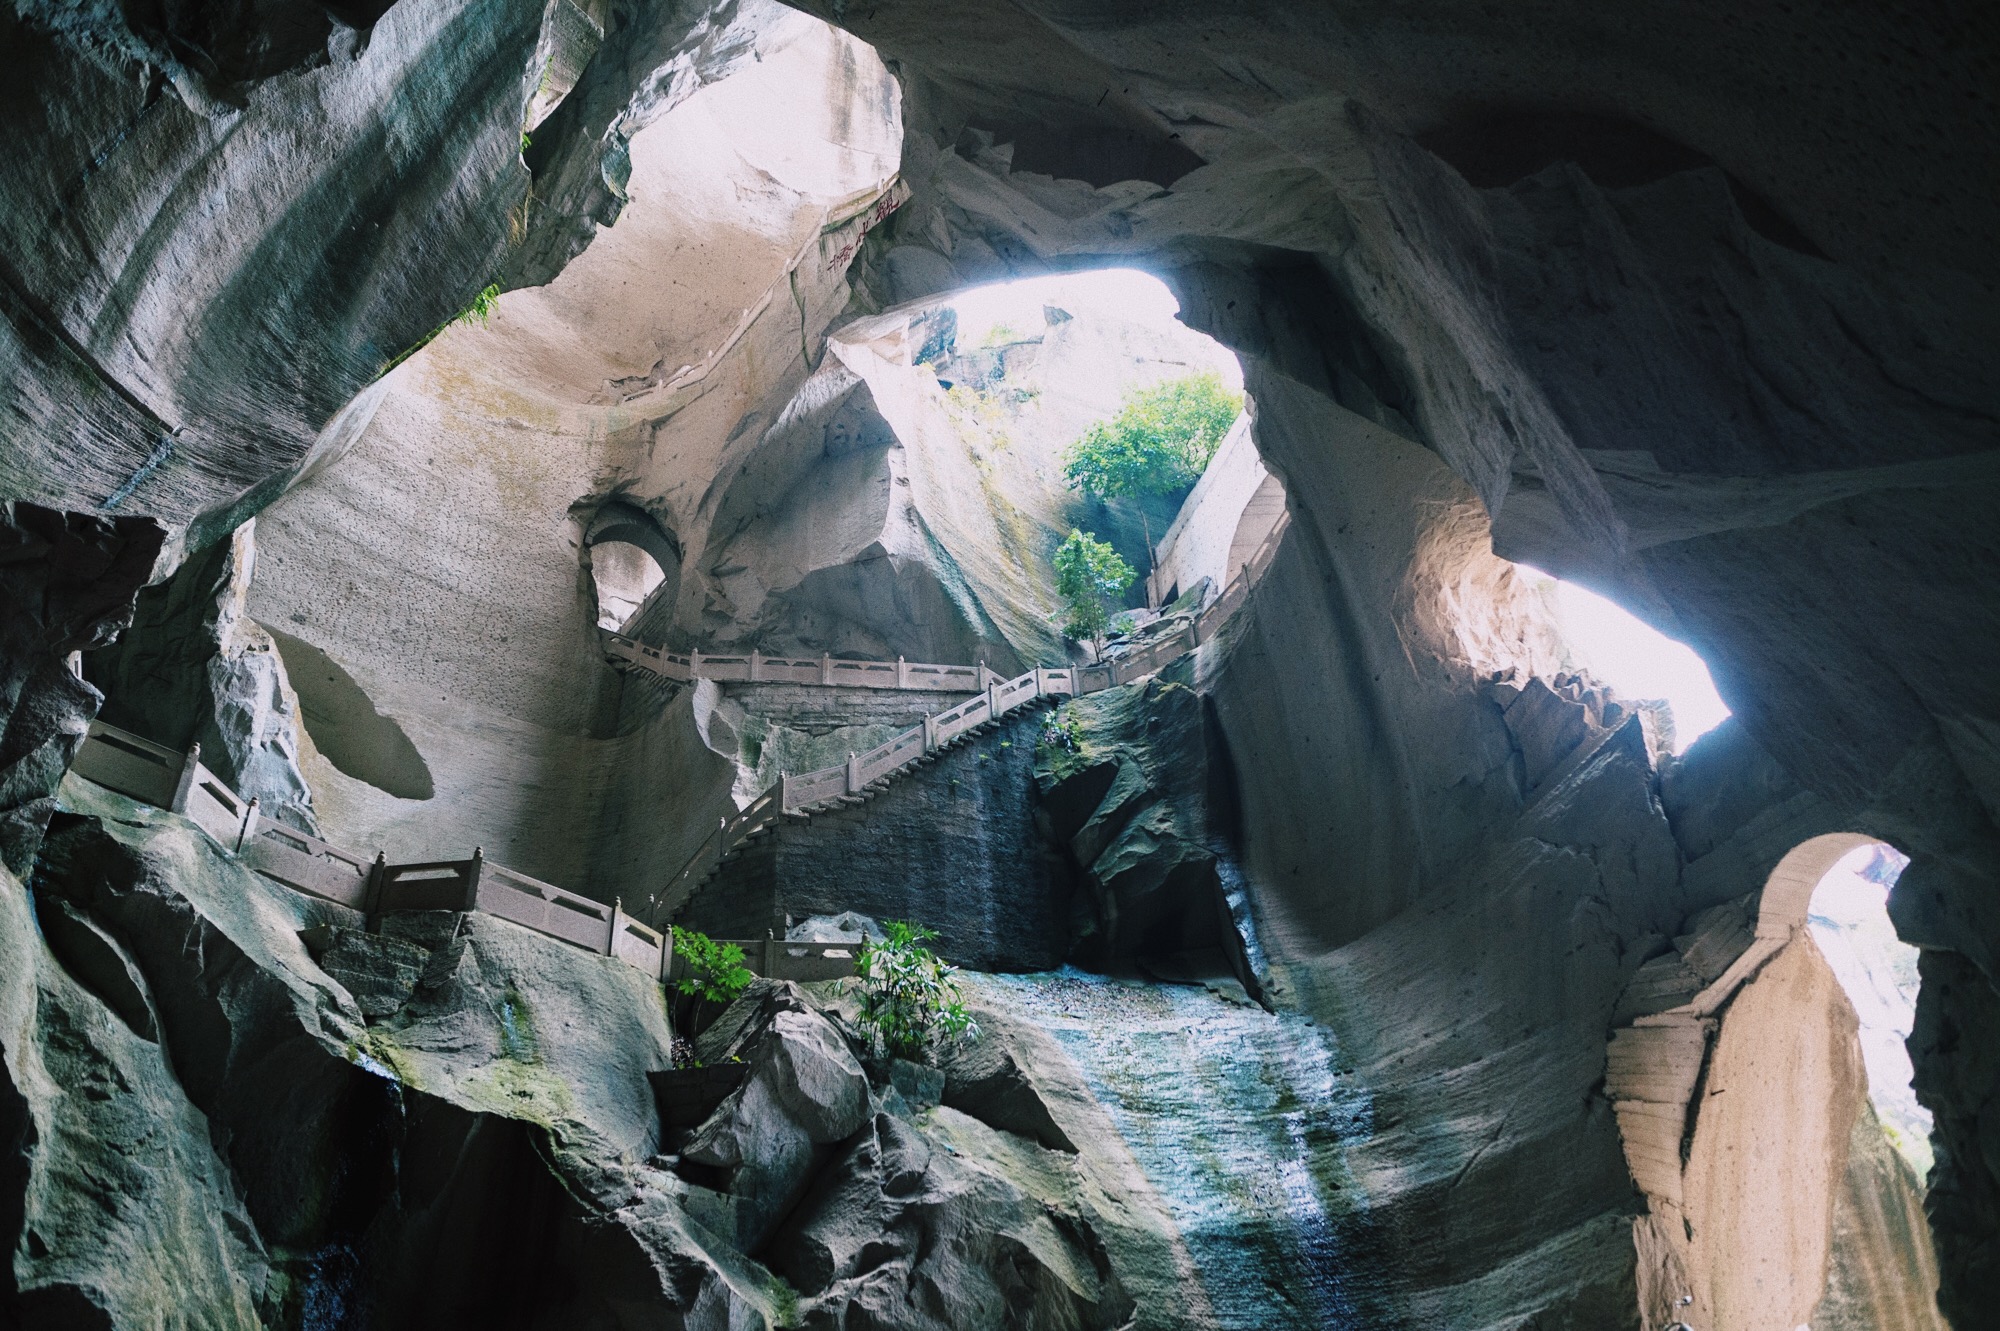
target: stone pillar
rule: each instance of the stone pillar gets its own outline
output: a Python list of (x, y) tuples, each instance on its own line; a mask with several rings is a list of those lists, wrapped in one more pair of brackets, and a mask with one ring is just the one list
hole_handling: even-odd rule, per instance
[(184, 814), (187, 810), (192, 788), (199, 770), (201, 747), (199, 743), (191, 745), (185, 756), (181, 772), (169, 807), (171, 811)]
[(603, 955), (615, 955), (619, 933), (628, 917), (622, 908), (622, 898), (614, 898), (614, 905), (610, 920), (610, 927)]
[(476, 847), (466, 872), (465, 891), (462, 909), (468, 912), (477, 909), (478, 890), (483, 870), (483, 848)]

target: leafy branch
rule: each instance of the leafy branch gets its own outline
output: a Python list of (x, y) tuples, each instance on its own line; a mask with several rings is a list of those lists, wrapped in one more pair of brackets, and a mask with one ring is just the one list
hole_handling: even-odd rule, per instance
[(937, 937), (935, 930), (907, 921), (886, 921), (886, 939), (864, 941), (857, 959), (863, 990), (859, 1024), (888, 1055), (923, 1062), (940, 1046), (977, 1036), (976, 1024), (965, 1008), (953, 976), (956, 970), (924, 945)]

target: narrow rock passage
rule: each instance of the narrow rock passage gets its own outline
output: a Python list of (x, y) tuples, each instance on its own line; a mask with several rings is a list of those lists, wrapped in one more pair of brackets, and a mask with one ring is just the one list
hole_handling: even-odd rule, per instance
[(1370, 1112), (1368, 1097), (1341, 1074), (1339, 1053), (1329, 1034), (1293, 1014), (1271, 1014), (1240, 996), (1228, 998), (1208, 988), (1115, 979), (1067, 969), (1053, 974), (965, 976), (968, 997), (1009, 1011), (1049, 1032), (1073, 1059), (1174, 1217), (1215, 1310), (1216, 1326), (1258, 1331), (1293, 1326), (1340, 1328), (1366, 1326), (1347, 1248), (1365, 1223), (1364, 1198), (1348, 1177), (1342, 1155), (1342, 1134), (1366, 1134)]

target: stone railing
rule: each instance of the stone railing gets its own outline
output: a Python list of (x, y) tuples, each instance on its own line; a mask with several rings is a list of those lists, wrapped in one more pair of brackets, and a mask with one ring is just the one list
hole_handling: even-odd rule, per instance
[[(850, 754), (845, 764), (799, 774), (781, 774), (779, 780), (733, 817), (724, 817), (674, 877), (646, 901), (646, 917), (657, 925), (672, 916), (731, 851), (787, 814), (802, 814), (835, 801), (859, 801), (872, 787), (977, 729), (1038, 698), (1078, 696), (1129, 683), (1158, 671), (1212, 638), (1243, 603), (1273, 558), (1289, 521), (1283, 517), (1221, 595), (1193, 619), (1107, 662), (1093, 666), (1033, 669), (1003, 682), (983, 667), (913, 666), (907, 663), (844, 662), (822, 657), (818, 663), (760, 657), (677, 656), (611, 636), (647, 655), (645, 664), (665, 675), (673, 662), (691, 673), (669, 677), (762, 681), (794, 678), (766, 672), (816, 665), (823, 678), (796, 682), (842, 683), (872, 677), (860, 672), (836, 679), (838, 667), (873, 668), (875, 677), (899, 681), (917, 671), (979, 672), (982, 690), (969, 700), (935, 714), (866, 753)], [(887, 682), (867, 687), (937, 687)], [(704, 673), (717, 661), (728, 674)]]
[(256, 799), (245, 800), (199, 762), (199, 745), (184, 755), (102, 722), (94, 722), (72, 768), (77, 775), (125, 796), (184, 814), (247, 867), (284, 886), (373, 916), (407, 910), (484, 911), (577, 947), (618, 959), (663, 979), (671, 961), (662, 934), (626, 913), (620, 904), (604, 905), (486, 860), (477, 848), (469, 859), (391, 865), (379, 851), (371, 860), (279, 823), (261, 820)]
[(748, 655), (706, 655), (697, 650), (684, 654), (651, 647), (612, 631), (603, 634), (606, 654), (614, 660), (624, 661), (681, 683), (703, 678), (719, 682), (786, 683), (821, 686), (942, 692), (968, 692), (982, 689), (999, 676), (985, 667), (905, 662), (901, 657), (893, 662), (836, 659), (826, 655), (816, 658), (766, 657), (754, 651)]
[[(248, 868), (287, 887), (373, 916), (407, 910), (485, 911), (566, 943), (621, 960), (666, 980), (675, 963), (659, 927), (730, 851), (777, 820), (836, 801), (857, 800), (893, 775), (1036, 699), (1082, 695), (1131, 682), (1156, 671), (1209, 640), (1243, 602), (1274, 554), (1287, 523), (1282, 519), (1230, 586), (1194, 619), (1107, 662), (1084, 667), (1037, 668), (1005, 681), (986, 667), (882, 662), (669, 653), (608, 633), (607, 652), (673, 679), (792, 683), (931, 691), (974, 691), (974, 696), (836, 767), (787, 775), (732, 817), (723, 818), (678, 874), (648, 900), (643, 919), (485, 860), (479, 849), (468, 859), (390, 865), (381, 851), (371, 859), (260, 816), (257, 799), (244, 799), (201, 762), (198, 744), (184, 754), (100, 721), (93, 721), (71, 769), (79, 776), (114, 792), (185, 815)], [(742, 944), (747, 950), (777, 945), (785, 956), (758, 954), (789, 978), (821, 978), (836, 962), (840, 946), (767, 940)]]
[[(747, 967), (759, 975), (774, 979), (808, 982), (842, 978), (855, 974), (860, 943), (850, 942), (805, 942), (768, 937), (762, 940), (715, 940), (722, 945), (734, 944), (742, 949)], [(689, 974), (685, 958), (677, 955), (672, 959), (667, 979), (676, 982)]]

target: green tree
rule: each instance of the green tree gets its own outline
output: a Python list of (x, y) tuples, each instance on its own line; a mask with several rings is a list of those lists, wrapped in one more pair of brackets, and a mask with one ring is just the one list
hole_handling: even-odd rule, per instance
[(864, 941), (857, 958), (863, 993), (859, 1023), (890, 1056), (924, 1062), (938, 1045), (969, 1036), (976, 1038), (977, 1030), (951, 977), (956, 970), (923, 945), (937, 937), (935, 930), (906, 921), (885, 921), (886, 939)]
[(739, 997), (755, 975), (746, 967), (743, 949), (735, 943), (720, 943), (703, 933), (674, 926), (672, 930), (673, 950), (686, 964), (686, 973), (674, 984), (678, 992), (695, 1000), (689, 1026), (694, 1026), (704, 1005), (710, 1003), (727, 1005)]
[[(1118, 413), (1108, 421), (1096, 423), (1064, 452), (1064, 474), (1070, 486), (1101, 498), (1169, 495), (1193, 486), (1243, 407), (1242, 394), (1228, 390), (1214, 371), (1205, 371), (1127, 394)], [(1141, 514), (1150, 552), (1150, 530), (1142, 507)]]
[(1074, 529), (1058, 548), (1053, 559), (1058, 594), (1064, 599), (1066, 611), (1065, 633), (1075, 640), (1091, 642), (1094, 655), (1101, 654), (1101, 641), (1109, 620), (1105, 599), (1120, 596), (1132, 583), (1136, 574), (1111, 546)]

